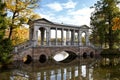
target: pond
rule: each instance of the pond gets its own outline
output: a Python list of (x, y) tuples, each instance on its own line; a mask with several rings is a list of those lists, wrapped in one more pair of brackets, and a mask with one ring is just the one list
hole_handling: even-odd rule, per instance
[(16, 61), (13, 65), (13, 66), (7, 69), (0, 69), (0, 80), (120, 80), (120, 57), (114, 56), (116, 57), (113, 57), (114, 55), (111, 57), (107, 57), (107, 56), (103, 58), (103, 57), (91, 58), (90, 57), (84, 58), (82, 57), (78, 58), (78, 57), (70, 62), (66, 63), (62, 62), (58, 62), (51, 60), (49, 60), (44, 63), (40, 63), (39, 61), (35, 61), (29, 64), (25, 64), (19, 61)]

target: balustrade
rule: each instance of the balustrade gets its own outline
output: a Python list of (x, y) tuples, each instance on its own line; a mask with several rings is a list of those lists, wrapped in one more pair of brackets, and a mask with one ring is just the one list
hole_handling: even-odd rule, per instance
[(19, 45), (15, 46), (15, 48), (13, 52), (17, 52), (22, 51), (29, 48), (33, 47), (33, 42), (32, 41), (28, 41)]

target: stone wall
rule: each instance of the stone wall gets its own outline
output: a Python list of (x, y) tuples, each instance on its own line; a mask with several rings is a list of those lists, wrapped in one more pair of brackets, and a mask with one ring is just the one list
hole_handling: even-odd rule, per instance
[(96, 54), (95, 50), (93, 48), (87, 47), (78, 47), (74, 46), (76, 47), (71, 46), (67, 47), (69, 46), (66, 47), (40, 47), (30, 48), (18, 53), (15, 53), (14, 56), (14, 60), (22, 60), (24, 56), (25, 58), (26, 55), (30, 55), (34, 60), (39, 60), (39, 58), (41, 55), (45, 55), (47, 59), (51, 59), (52, 57), (53, 56), (58, 53), (62, 51), (70, 51), (75, 53), (76, 55), (81, 56), (85, 53), (87, 53), (88, 56), (91, 52), (94, 54)]

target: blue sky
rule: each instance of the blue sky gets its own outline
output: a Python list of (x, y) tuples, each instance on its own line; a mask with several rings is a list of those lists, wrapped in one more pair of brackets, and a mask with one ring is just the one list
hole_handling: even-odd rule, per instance
[(97, 0), (41, 0), (40, 5), (40, 7), (34, 11), (37, 13), (43, 18), (45, 18), (53, 22), (61, 23), (66, 24), (79, 25), (83, 25), (85, 24), (89, 26), (90, 21), (89, 17), (90, 19), (90, 15), (93, 10), (94, 9), (90, 9), (90, 7), (94, 5), (94, 2), (95, 4)]

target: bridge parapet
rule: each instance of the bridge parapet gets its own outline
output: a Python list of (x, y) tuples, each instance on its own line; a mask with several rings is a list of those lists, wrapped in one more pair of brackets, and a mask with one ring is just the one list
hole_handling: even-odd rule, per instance
[[(72, 44), (64, 45), (57, 45), (59, 44), (55, 45), (56, 44), (48, 45), (39, 45), (35, 46), (33, 41), (27, 41), (14, 47), (14, 49), (13, 53), (18, 53), (27, 49), (34, 47), (45, 47), (43, 48), (50, 47), (61, 47), (59, 48), (64, 47), (89, 47), (93, 49), (98, 49), (98, 47), (97, 47), (90, 43), (86, 45), (79, 45), (78, 43), (71, 45)], [(101, 48), (99, 48), (99, 49), (100, 49)]]
[(14, 47), (14, 48), (13, 52), (16, 53), (27, 49), (33, 47), (33, 41), (27, 41), (25, 42)]

